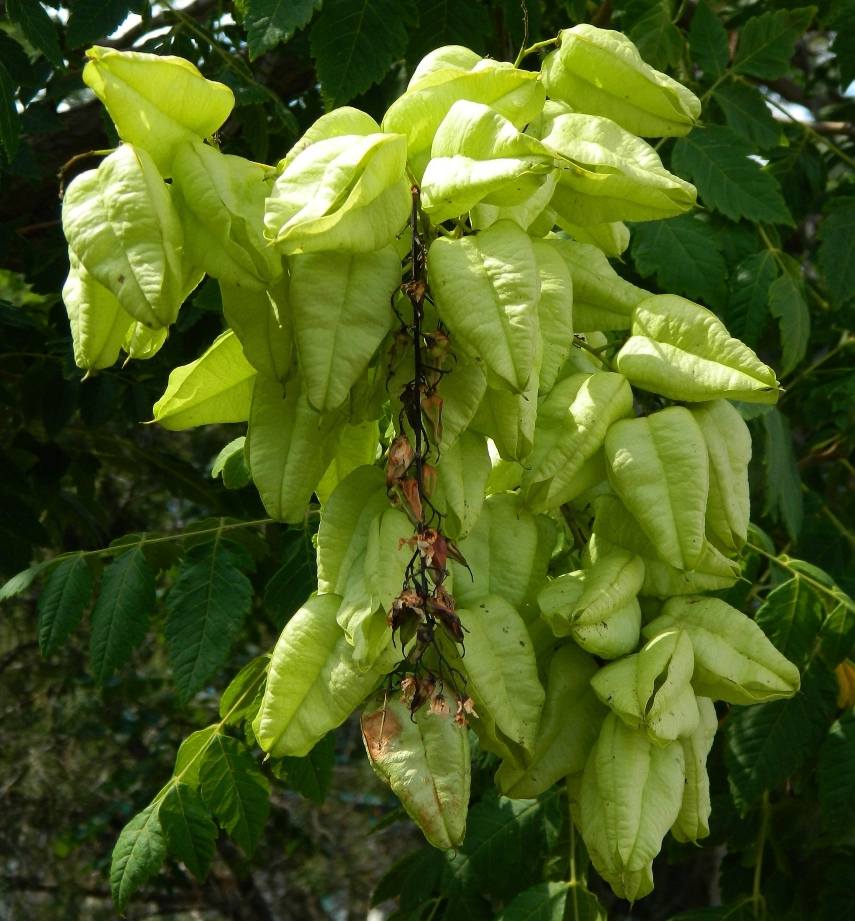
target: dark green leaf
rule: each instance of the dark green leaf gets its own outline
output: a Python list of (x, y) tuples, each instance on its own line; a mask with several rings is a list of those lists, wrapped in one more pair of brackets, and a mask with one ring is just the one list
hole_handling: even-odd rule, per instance
[(701, 0), (696, 9), (689, 30), (688, 39), (693, 58), (709, 78), (718, 78), (725, 72), (729, 56), (729, 45), (727, 32), (719, 17), (712, 9), (706, 0)]
[[(21, 44), (4, 31), (0, 29), (0, 60), (14, 83), (19, 85), (24, 84), (32, 85), (36, 83), (35, 74), (27, 53)], [(39, 112), (38, 108), (33, 105), (32, 110)]]
[(160, 805), (159, 815), (164, 838), (171, 853), (185, 864), (188, 869), (201, 883), (205, 881), (215, 854), (215, 842), (218, 834), (216, 826), (195, 789), (181, 781), (171, 785)]
[(245, 436), (241, 436), (225, 446), (216, 459), (210, 475), (214, 478), (221, 475), (225, 486), (230, 489), (239, 489), (251, 483), (251, 474), (246, 464), (245, 451)]
[(523, 891), (507, 904), (496, 917), (496, 921), (563, 921), (565, 902), (569, 885), (564, 882), (544, 882)]
[(566, 900), (563, 921), (607, 921), (608, 914), (595, 895), (588, 890), (582, 884), (578, 883), (569, 887)]
[(777, 146), (781, 141), (782, 131), (765, 102), (763, 95), (756, 88), (741, 82), (725, 82), (715, 90), (714, 97), (721, 109), (729, 126), (758, 148), (765, 149)]
[(228, 724), (234, 724), (240, 722), (251, 709), (253, 702), (262, 683), (265, 679), (270, 660), (269, 653), (254, 659), (245, 665), (227, 687), (220, 700), (219, 711), (220, 717)]
[(38, 633), (40, 649), (44, 657), (63, 645), (78, 626), (84, 610), (91, 597), (94, 581), (92, 572), (83, 554), (78, 554), (63, 561), (48, 577), (38, 602)]
[(776, 519), (783, 521), (791, 537), (796, 540), (803, 524), (804, 502), (799, 472), (796, 467), (789, 421), (776, 407), (762, 417), (765, 428), (764, 461), (766, 476), (766, 511)]
[(799, 9), (771, 11), (749, 18), (741, 31), (739, 43), (732, 69), (738, 73), (745, 73), (765, 79), (775, 79), (786, 75), (789, 70), (789, 63), (794, 53), (795, 43), (811, 22), (816, 11), (814, 6)]
[(0, 140), (10, 161), (14, 160), (18, 147), (18, 143), (21, 132), (21, 124), (15, 101), (15, 86), (9, 73), (0, 60)]
[(295, 529), (285, 532), (282, 543), (287, 542), (283, 555), (284, 562), (282, 567), (273, 575), (265, 588), (264, 599), (265, 610), (269, 613), (277, 627), (281, 630), (294, 614), (317, 588), (316, 556), (310, 535), (302, 530)]
[(193, 547), (187, 552), (166, 602), (167, 615), (164, 628), (164, 634), (180, 697), (184, 703), (203, 686), (213, 673), (227, 661), (230, 648), (250, 607), (253, 593), (251, 584), (240, 568), (247, 563), (241, 556), (248, 556), (245, 550), (234, 543), (219, 538)]
[(317, 805), (323, 805), (330, 786), (335, 758), (335, 735), (330, 731), (305, 757), (291, 757), (287, 756), (271, 761), (270, 765), (274, 775), (281, 779), (285, 779), (294, 790)]
[(166, 848), (159, 817), (159, 804), (153, 804), (133, 818), (123, 829), (113, 850), (110, 873), (110, 883), (113, 900), (120, 915), (124, 915), (125, 907), (132, 894), (149, 878), (157, 873), (166, 855)]
[(829, 27), (837, 33), (830, 50), (836, 55), (840, 71), (840, 84), (842, 89), (846, 89), (855, 78), (855, 43), (851, 40), (855, 32), (855, 3), (850, 0), (844, 0)]
[(344, 104), (383, 79), (393, 62), (403, 57), (407, 46), (407, 25), (417, 17), (412, 0), (325, 0), (322, 11), (314, 23), (311, 32), (311, 52), (316, 61), (316, 68), (325, 105), (328, 110)]
[(810, 334), (810, 315), (805, 294), (801, 266), (791, 257), (782, 253), (779, 258), (784, 262), (785, 272), (771, 284), (769, 291), (769, 309), (772, 316), (778, 320), (783, 352), (783, 373), (787, 374), (793, 370), (805, 356)]
[(33, 583), (37, 575), (54, 562), (53, 560), (46, 560), (34, 565), (10, 578), (0, 589), (0, 602), (5, 601), (27, 590)]
[(840, 604), (833, 610), (824, 623), (820, 632), (822, 645), (821, 649), (824, 659), (831, 667), (835, 667), (850, 655), (855, 644), (855, 612), (845, 605)]
[[(464, 843), (447, 863), (443, 877), (443, 895), (452, 898), (471, 887), (499, 899), (511, 898), (523, 889), (537, 882), (542, 861), (556, 839), (560, 825), (559, 794), (554, 788), (535, 800), (513, 800), (501, 797), (479, 803), (470, 809)], [(515, 871), (510, 875), (505, 868), (513, 866)]]
[(415, 850), (407, 853), (395, 861), (382, 875), (373, 890), (368, 908), (373, 908), (387, 900), (395, 898), (401, 894), (404, 881), (414, 861), (420, 854), (420, 850)]
[(296, 30), (305, 26), (310, 20), (315, 11), (321, 8), (321, 0), (245, 0), (243, 24), (247, 31), (247, 40), (251, 61), (261, 54), (274, 48), (281, 42), (286, 42)]
[(115, 670), (126, 664), (132, 651), (145, 637), (148, 627), (148, 619), (155, 607), (155, 577), (139, 546), (117, 557), (105, 570), (91, 618), (90, 652), (95, 680), (101, 685)]
[(420, 27), (410, 35), (406, 58), (413, 64), (418, 63), (425, 55), (439, 47), (456, 44), (466, 46), (481, 54), (485, 49), (485, 41), (490, 31), (490, 23), (487, 11), (480, 3), (455, 0), (426, 0), (419, 4)]
[(124, 22), (133, 4), (126, 0), (73, 0), (66, 35), (67, 47), (74, 48), (90, 44), (94, 41), (108, 37)]
[(744, 217), (750, 220), (792, 225), (793, 221), (780, 194), (776, 179), (749, 156), (755, 151), (750, 143), (730, 129), (719, 126), (710, 126), (703, 129), (696, 128), (687, 136), (678, 140), (673, 151), (672, 164), (674, 171), (694, 182), (705, 205), (714, 208), (733, 220)]
[(729, 331), (752, 347), (757, 344), (768, 316), (769, 289), (777, 276), (778, 269), (772, 252), (767, 250), (750, 256), (738, 265), (730, 280), (727, 317)]
[(825, 614), (824, 601), (815, 588), (800, 577), (794, 577), (776, 588), (767, 597), (765, 603), (756, 614), (755, 620), (779, 651), (791, 661), (801, 668), (810, 655)]
[(632, 255), (636, 267), (645, 278), (654, 273), (661, 288), (697, 300), (703, 301), (716, 310), (722, 307), (727, 295), (727, 267), (721, 254), (721, 243), (718, 233), (706, 223), (689, 213), (666, 220), (652, 221), (633, 225)]
[(651, 4), (648, 0), (634, 0), (629, 7), (641, 6), (645, 8), (643, 14), (636, 19), (628, 30), (628, 36), (635, 44), (644, 60), (655, 68), (662, 70), (676, 65), (682, 53), (683, 41), (682, 35), (672, 21), (672, 15), (669, 0), (657, 0)]
[(855, 296), (855, 198), (848, 197), (832, 200), (827, 209), (827, 214), (820, 226), (817, 236), (821, 242), (818, 255), (819, 263), (827, 282), (830, 300), (835, 307), (841, 307)]
[(756, 921), (757, 916), (754, 903), (749, 897), (731, 905), (696, 909), (671, 917), (671, 921)]
[(840, 838), (850, 835), (855, 828), (855, 710), (849, 709), (834, 723), (820, 751), (817, 774), (821, 810), (826, 826), (833, 836)]
[(765, 791), (776, 787), (803, 764), (806, 759), (815, 754), (825, 737), (835, 710), (838, 685), (836, 676), (819, 660), (815, 660), (803, 677), (801, 690), (793, 698), (751, 707), (734, 707), (725, 725), (726, 761), (731, 791), (737, 805), (743, 812), (757, 802)]
[(177, 564), (182, 554), (182, 548), (177, 540), (162, 539), (155, 533), (142, 532), (128, 534), (111, 542), (110, 548), (140, 545), (146, 559), (155, 574), (167, 571)]
[(269, 812), (269, 783), (259, 770), (253, 757), (243, 743), (230, 737), (218, 734), (211, 741), (202, 759), (200, 774), (202, 799), (209, 810), (213, 813), (221, 827), (228, 832), (249, 857), (254, 852)]
[(50, 62), (59, 68), (64, 64), (59, 44), (56, 27), (39, 0), (7, 0), (6, 11), (11, 21), (20, 27), (27, 41), (35, 48), (41, 51)]
[(221, 290), (218, 281), (208, 276), (199, 286), (194, 292), (192, 296), (192, 305), (202, 311), (214, 313), (221, 315), (223, 311), (223, 307)]
[(215, 724), (193, 733), (185, 739), (179, 748), (173, 773), (173, 777), (194, 789), (198, 788), (200, 768), (203, 757), (212, 739), (217, 735), (219, 730)]

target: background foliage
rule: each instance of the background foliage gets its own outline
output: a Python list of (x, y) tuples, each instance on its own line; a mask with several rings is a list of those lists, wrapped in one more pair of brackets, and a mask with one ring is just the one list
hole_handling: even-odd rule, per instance
[[(238, 106), (221, 135), (223, 150), (273, 164), (324, 109), (350, 102), (379, 117), (404, 86), (415, 62), (434, 47), (455, 42), (512, 61), (525, 36), (518, 0), (196, 0), (178, 9), (144, 0), (80, 0), (64, 5), (7, 0), (0, 30), (0, 490), (0, 573), (5, 581), (0, 631), (0, 914), (12, 918), (110, 918), (109, 856), (122, 828), (161, 789), (184, 737), (211, 724), (219, 725), (217, 753), (203, 763), (202, 795), (236, 845), (172, 792), (169, 848), (178, 853), (127, 908), (136, 918), (198, 909), (211, 918), (364, 918), (370, 901), (400, 919), (538, 919), (626, 917), (628, 911), (590, 877), (602, 907), (572, 883), (586, 878), (586, 858), (571, 836), (563, 792), (557, 788), (526, 804), (495, 797), (490, 756), (478, 755), (467, 842), (453, 862), (420, 842), (366, 767), (355, 727), (346, 726), (307, 757), (261, 768), (218, 707), (219, 696), (239, 667), (270, 648), (278, 631), (313, 587), (312, 513), (302, 529), (271, 524), (234, 459), (215, 480), (209, 475), (220, 450), (243, 432), (223, 425), (180, 436), (144, 425), (172, 367), (196, 359), (223, 325), (219, 290), (211, 281), (196, 291), (157, 357), (79, 379), (59, 290), (68, 268), (59, 221), (59, 171), (73, 156), (117, 142), (80, 77), (86, 47), (94, 43), (184, 56), (235, 91)], [(754, 437), (752, 535), (741, 582), (726, 597), (753, 615), (777, 646), (803, 669), (803, 692), (792, 700), (728, 713), (710, 760), (714, 826), (703, 850), (670, 842), (656, 868), (657, 890), (632, 910), (634, 918), (846, 918), (855, 841), (855, 668), (846, 663), (855, 643), (855, 362), (855, 99), (845, 91), (855, 78), (855, 1), (760, 0), (754, 4), (655, 0), (528, 2), (529, 44), (581, 20), (627, 32), (648, 62), (692, 86), (704, 102), (703, 127), (659, 147), (666, 166), (697, 185), (702, 206), (686, 216), (636, 226), (619, 272), (643, 287), (683, 294), (708, 306), (778, 371), (787, 391), (777, 407), (745, 407)], [(84, 159), (63, 170), (65, 181), (92, 162)]]

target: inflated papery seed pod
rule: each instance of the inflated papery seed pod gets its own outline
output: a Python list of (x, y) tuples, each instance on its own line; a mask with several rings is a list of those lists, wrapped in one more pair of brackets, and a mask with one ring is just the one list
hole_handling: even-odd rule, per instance
[(431, 498), (434, 503), (446, 516), (444, 523), (444, 534), (456, 541), (466, 537), (475, 525), (481, 513), (483, 506), (487, 481), (492, 471), (492, 467), (486, 438), (473, 431), (465, 431), (449, 450), (441, 455), (437, 468), (437, 493)]
[(264, 235), (278, 251), (288, 255), (329, 250), (351, 253), (366, 253), (388, 245), (405, 224), (411, 209), (410, 189), (406, 176), (406, 137), (376, 132), (327, 136), (304, 148), (284, 166), (266, 202)]
[(548, 240), (534, 239), (533, 243), (540, 279), (540, 297), (538, 305), (538, 322), (542, 340), (541, 364), (538, 382), (538, 392), (545, 395), (552, 389), (573, 348), (574, 340), (574, 292), (572, 275), (568, 266)]
[(605, 116), (635, 134), (645, 137), (680, 136), (689, 133), (701, 112), (701, 101), (686, 87), (645, 63), (634, 44), (619, 32), (600, 29), (588, 24), (581, 24), (560, 33), (560, 47), (545, 58), (542, 67), (543, 80), (549, 97), (568, 102), (575, 111)]
[(700, 560), (693, 571), (682, 571), (662, 560), (655, 545), (617, 496), (605, 494), (594, 499), (595, 516), (593, 530), (583, 556), (583, 564), (587, 567), (618, 549), (628, 550), (642, 558), (644, 563), (644, 579), (640, 595), (660, 598), (728, 588), (733, 585), (739, 576), (740, 570), (738, 562), (728, 559), (709, 542)]
[(710, 486), (706, 512), (707, 537), (718, 542), (728, 551), (739, 550), (745, 544), (750, 516), (750, 502), (748, 476), (748, 466), (752, 453), (751, 435), (746, 424), (734, 406), (726, 400), (716, 400), (711, 402), (696, 404), (689, 407), (702, 432), (709, 453), (709, 478)]
[(615, 422), (632, 414), (632, 391), (623, 375), (607, 372), (597, 372), (589, 375), (576, 374), (558, 382), (539, 406), (534, 433), (534, 445), (523, 475), (521, 491), (528, 507), (535, 511), (545, 511), (569, 501), (604, 479), (605, 469), (602, 461), (587, 468), (588, 477), (581, 475), (585, 465), (595, 457), (603, 446), (609, 427)]
[(694, 843), (709, 835), (709, 819), (711, 812), (710, 790), (706, 764), (718, 725), (718, 720), (713, 702), (709, 698), (699, 697), (697, 701), (700, 717), (698, 725), (692, 734), (679, 740), (684, 752), (686, 780), (679, 814), (671, 830), (677, 840), (683, 842), (690, 841)]
[(428, 268), (432, 292), (439, 316), (449, 328), (452, 339), (469, 357), (484, 369), (490, 386), (520, 394), (527, 390), (538, 347), (537, 306), (541, 290), (536, 258), (530, 237), (514, 222), (506, 220), (497, 223), (477, 235), (454, 239), (440, 237), (431, 245), (428, 256)]
[(622, 279), (613, 269), (603, 252), (594, 246), (550, 234), (544, 239), (561, 257), (570, 272), (573, 282), (573, 323), (575, 333), (627, 328), (631, 325), (631, 312), (640, 302), (649, 297), (650, 293)]
[(95, 46), (86, 52), (89, 61), (83, 70), (83, 80), (104, 104), (122, 140), (148, 151), (164, 178), (171, 174), (172, 159), (181, 143), (199, 141), (214, 134), (226, 120), (234, 106), (234, 94), (227, 86), (204, 78), (193, 64), (182, 58)]
[(695, 657), (695, 665), (692, 684), (698, 695), (735, 704), (749, 705), (793, 696), (800, 688), (800, 670), (776, 649), (761, 629), (752, 619), (721, 600), (714, 598), (689, 596), (671, 598), (663, 605), (660, 615), (643, 629), (646, 638), (681, 629), (690, 637)]
[(712, 311), (676, 295), (657, 295), (642, 301), (633, 310), (631, 336), (615, 358), (615, 367), (636, 386), (675, 400), (699, 402), (723, 398), (761, 403), (776, 403), (779, 395), (779, 385), (774, 371), (762, 362), (751, 349), (739, 340), (731, 337), (723, 324)]
[(431, 158), (425, 170), (421, 186), (423, 207), (436, 224), (468, 212), (480, 203), (503, 207), (520, 206), (542, 189), (555, 169), (555, 156), (535, 138), (518, 131), (511, 122), (489, 106), (461, 99), (453, 105), (441, 124), (433, 140)]
[(641, 626), (641, 610), (636, 596), (643, 583), (644, 565), (640, 557), (625, 551), (617, 551), (599, 560), (590, 569), (563, 575), (550, 582), (539, 594), (537, 603), (556, 636), (570, 635), (585, 650), (604, 659), (613, 659), (631, 652), (637, 647)]
[(168, 190), (151, 157), (146, 151), (126, 144), (104, 159), (98, 168), (80, 174), (69, 185), (63, 201), (62, 214), (63, 229), (70, 248), (88, 272), (114, 295), (127, 313), (136, 320), (154, 329), (175, 322), (180, 304), (201, 279), (201, 274), (189, 268), (182, 256), (183, 231)]
[(405, 93), (388, 110), (383, 121), (383, 130), (406, 134), (408, 147), (407, 160), (416, 180), (420, 182), (431, 155), (433, 140), (440, 125), (455, 102), (463, 100), (487, 105), (506, 118), (518, 129), (522, 129), (540, 113), (545, 100), (545, 91), (537, 73), (515, 68), (510, 64), (482, 58), (468, 49), (451, 46), (438, 49), (424, 58), (413, 76)]
[(185, 250), (188, 258), (211, 276), (229, 285), (259, 291), (277, 284), (283, 270), (281, 254), (268, 247), (263, 235), (265, 200), (272, 188), (272, 169), (237, 156), (225, 155), (210, 145), (195, 141), (180, 145), (172, 162), (172, 195), (184, 228)]
[[(581, 227), (563, 219), (556, 214), (554, 222), (574, 240), (583, 245), (591, 245), (610, 258), (617, 258), (628, 248), (630, 240), (629, 228), (622, 222), (612, 222)], [(593, 324), (590, 329), (601, 329), (608, 328), (607, 324)]]
[(685, 407), (670, 407), (645, 417), (621, 420), (610, 426), (604, 442), (610, 483), (651, 540), (662, 559), (679, 570), (692, 571), (698, 566), (705, 552), (705, 519), (709, 486), (709, 460), (705, 439), (693, 415)]
[(662, 839), (679, 816), (685, 782), (685, 754), (679, 741), (662, 746), (655, 744), (644, 730), (632, 729), (612, 712), (606, 717), (599, 736), (587, 760), (578, 794), (579, 827), (595, 868), (612, 887), (618, 896), (633, 901), (649, 893), (653, 887), (651, 864), (661, 848)]
[(700, 719), (695, 693), (691, 685), (694, 660), (691, 641), (685, 631), (673, 630), (659, 635), (645, 645), (639, 653), (611, 663), (599, 671), (591, 681), (595, 694), (628, 725), (637, 729), (644, 729), (654, 743), (664, 745), (694, 732)]
[(596, 674), (597, 666), (593, 658), (573, 644), (567, 644), (556, 650), (549, 664), (545, 703), (533, 751), (524, 766), (505, 759), (497, 770), (496, 781), (504, 795), (514, 798), (534, 798), (565, 776), (582, 771), (608, 710), (598, 700), (590, 684), (591, 678)]
[(413, 715), (397, 693), (378, 696), (364, 708), (361, 719), (363, 740), (372, 768), (399, 798), (407, 812), (433, 846), (446, 851), (458, 847), (464, 840), (470, 790), (470, 753), (468, 728), (447, 714), (441, 715), (424, 706)]
[(253, 723), (253, 730), (261, 748), (274, 756), (304, 756), (329, 731), (339, 726), (381, 682), (383, 676), (374, 670), (360, 671), (353, 662), (351, 646), (335, 619), (342, 599), (336, 594), (312, 595), (288, 622), (274, 648), (262, 703)]

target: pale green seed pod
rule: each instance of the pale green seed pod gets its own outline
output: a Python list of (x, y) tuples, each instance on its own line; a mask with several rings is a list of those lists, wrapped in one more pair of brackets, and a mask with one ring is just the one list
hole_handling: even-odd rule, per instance
[(397, 695), (379, 696), (364, 708), (361, 719), (363, 739), (372, 768), (383, 781), (391, 787), (414, 822), (421, 828), (430, 844), (442, 850), (457, 848), (464, 840), (470, 790), (470, 756), (468, 730), (447, 714), (442, 716), (424, 706), (413, 716)]
[(706, 512), (707, 535), (729, 551), (739, 550), (745, 544), (750, 516), (750, 502), (748, 476), (748, 467), (752, 452), (752, 440), (747, 426), (737, 410), (727, 400), (717, 400), (708, 403), (694, 404), (690, 409), (702, 432), (707, 446), (709, 457), (710, 487)]
[(90, 60), (83, 69), (83, 79), (105, 106), (122, 140), (149, 152), (163, 177), (171, 175), (172, 158), (182, 143), (202, 140), (214, 134), (226, 120), (234, 107), (234, 94), (227, 86), (204, 78), (193, 64), (183, 58), (94, 46), (85, 53)]
[(638, 653), (611, 663), (599, 671), (591, 682), (594, 691), (626, 724), (636, 729), (644, 729), (654, 743), (664, 745), (692, 734), (696, 729), (700, 718), (695, 694), (690, 683), (694, 665), (692, 645), (687, 634), (679, 629), (658, 635)]
[(606, 879), (619, 896), (633, 901), (649, 893), (654, 888), (650, 864), (660, 850), (663, 837), (673, 825), (679, 814), (685, 783), (685, 759), (682, 746), (676, 741), (664, 746), (654, 744), (645, 732), (631, 728), (612, 712), (605, 719), (598, 739), (588, 758), (578, 794), (580, 829), (596, 870)]
[(437, 489), (431, 500), (446, 516), (442, 532), (455, 541), (465, 538), (470, 532), (480, 516), (484, 501), (486, 485), (492, 471), (492, 466), (486, 438), (470, 430), (464, 432), (448, 452), (443, 453), (437, 465)]
[(701, 102), (688, 88), (646, 64), (631, 41), (619, 32), (600, 29), (588, 24), (582, 24), (560, 33), (560, 48), (547, 56), (542, 65), (543, 80), (549, 97), (568, 102), (575, 111), (604, 116), (611, 119), (628, 131), (644, 137), (680, 136), (690, 132), (701, 112)]
[(686, 778), (680, 812), (670, 831), (678, 841), (695, 843), (709, 835), (709, 819), (711, 812), (710, 791), (706, 763), (718, 725), (718, 720), (713, 702), (709, 698), (699, 697), (697, 701), (700, 717), (695, 733), (678, 741), (684, 750)]
[(685, 407), (670, 407), (645, 417), (620, 420), (610, 427), (605, 440), (605, 451), (611, 484), (652, 542), (663, 560), (678, 569), (689, 572), (697, 567), (705, 551), (705, 517), (709, 487), (709, 461), (707, 447), (701, 430), (692, 414)]
[(615, 367), (636, 386), (675, 400), (698, 402), (723, 398), (762, 403), (776, 403), (779, 395), (779, 385), (773, 370), (758, 359), (755, 353), (738, 339), (733, 339), (714, 313), (683, 298), (672, 295), (657, 295), (644, 300), (633, 310), (632, 335), (616, 356)]
[(565, 776), (582, 771), (608, 710), (598, 700), (590, 685), (591, 678), (596, 674), (597, 666), (592, 657), (571, 643), (556, 650), (550, 661), (543, 712), (533, 752), (524, 767), (507, 760), (503, 761), (496, 774), (496, 782), (504, 794), (512, 798), (534, 798)]
[(676, 629), (685, 631), (691, 639), (695, 657), (695, 667), (692, 683), (697, 695), (736, 704), (749, 705), (793, 696), (801, 686), (799, 669), (779, 652), (753, 620), (719, 599), (699, 597), (676, 597), (668, 600), (662, 607), (660, 616), (645, 627), (642, 634), (648, 638)]

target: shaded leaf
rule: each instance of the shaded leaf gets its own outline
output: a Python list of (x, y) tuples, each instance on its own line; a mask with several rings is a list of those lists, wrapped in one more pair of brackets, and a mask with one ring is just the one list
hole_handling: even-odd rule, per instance
[(27, 41), (35, 48), (41, 51), (50, 62), (56, 66), (61, 67), (63, 63), (56, 27), (39, 0), (7, 0), (6, 11), (10, 20), (20, 27)]
[(766, 435), (764, 445), (764, 464), (766, 475), (766, 512), (784, 523), (790, 536), (795, 540), (801, 530), (804, 513), (804, 501), (801, 485), (801, 479), (796, 465), (789, 422), (780, 410), (774, 408), (762, 416)]
[(212, 479), (222, 475), (223, 484), (229, 489), (239, 489), (251, 483), (251, 474), (246, 463), (245, 450), (245, 436), (241, 436), (228, 444), (221, 450), (214, 463), (211, 473)]
[(806, 299), (801, 267), (795, 260), (785, 254), (780, 254), (786, 270), (771, 285), (769, 291), (769, 309), (772, 316), (778, 320), (783, 352), (783, 374), (790, 373), (804, 357), (807, 349), (810, 333), (810, 315)]
[(50, 565), (56, 561), (53, 560), (47, 560), (36, 564), (23, 571), (18, 573), (8, 580), (0, 589), (0, 602), (5, 601), (22, 593), (28, 589), (33, 583), (38, 574)]
[(159, 804), (152, 804), (128, 823), (122, 831), (113, 850), (110, 873), (110, 882), (113, 899), (119, 914), (123, 915), (128, 901), (133, 893), (149, 878), (157, 873), (166, 855), (166, 848), (159, 817)]
[(757, 89), (742, 82), (731, 81), (724, 83), (716, 89), (714, 96), (722, 111), (729, 126), (758, 148), (763, 149), (774, 147), (780, 142), (782, 134), (781, 127), (775, 120), (762, 95)]
[(185, 864), (192, 874), (201, 882), (205, 881), (215, 854), (215, 843), (218, 833), (216, 827), (196, 790), (184, 783), (179, 782), (171, 785), (159, 806), (159, 815), (163, 834), (170, 852)]
[(127, 662), (132, 651), (145, 637), (148, 627), (148, 619), (155, 607), (155, 576), (139, 546), (117, 557), (105, 570), (91, 618), (90, 652), (93, 672), (96, 682), (101, 684), (116, 670)]
[(201, 796), (208, 809), (213, 813), (221, 827), (228, 832), (249, 857), (254, 852), (269, 812), (269, 783), (259, 770), (252, 755), (243, 743), (230, 737), (218, 733), (211, 741), (203, 757), (200, 770)]
[(825, 614), (824, 602), (818, 591), (803, 579), (796, 576), (774, 589), (767, 597), (765, 603), (756, 614), (755, 620), (779, 651), (798, 666), (802, 667), (810, 655)]
[(419, 4), (420, 27), (411, 33), (407, 53), (408, 62), (417, 63), (429, 52), (447, 45), (463, 45), (480, 54), (485, 50), (485, 39), (489, 35), (491, 27), (487, 11), (480, 3), (462, 3), (458, 0), (425, 0)]
[(131, 8), (138, 10), (138, 3), (127, 0), (73, 0), (66, 33), (67, 47), (75, 48), (109, 36), (124, 22)]
[(642, 0), (642, 4), (633, 3), (629, 5), (628, 11), (632, 12), (632, 7), (643, 4), (646, 8), (643, 14), (633, 22), (627, 33), (638, 49), (643, 59), (653, 67), (662, 70), (676, 65), (680, 58), (683, 46), (683, 37), (673, 22), (669, 0), (658, 0), (652, 3)]
[(330, 786), (335, 758), (335, 737), (331, 731), (316, 744), (308, 755), (300, 757), (285, 756), (271, 761), (270, 766), (275, 776), (285, 781), (297, 792), (317, 805), (323, 805)]
[(741, 31), (738, 49), (733, 64), (733, 70), (738, 73), (745, 73), (765, 79), (774, 79), (788, 74), (790, 60), (794, 54), (795, 43), (809, 25), (816, 11), (816, 6), (793, 10), (777, 10), (749, 18)]
[(39, 646), (44, 657), (63, 645), (78, 626), (84, 610), (90, 599), (94, 582), (93, 575), (83, 554), (78, 554), (63, 561), (48, 577), (38, 603), (38, 630)]
[(820, 634), (821, 638), (821, 649), (823, 657), (829, 666), (835, 667), (849, 656), (855, 646), (855, 611), (845, 605), (840, 604), (832, 612), (823, 624)]
[(729, 43), (726, 29), (717, 15), (706, 0), (701, 0), (696, 9), (689, 30), (688, 39), (693, 58), (708, 77), (718, 78), (725, 72), (729, 57)]
[(496, 921), (562, 921), (569, 884), (562, 882), (544, 882), (523, 891), (507, 904), (496, 917)]
[(321, 8), (321, 0), (246, 0), (244, 7), (243, 23), (247, 33), (250, 60), (254, 60), (259, 55), (276, 47), (279, 43), (288, 41), (295, 31), (305, 26), (310, 20), (315, 11)]
[(827, 214), (821, 224), (817, 235), (820, 241), (818, 260), (828, 285), (829, 296), (833, 305), (839, 308), (855, 296), (855, 197), (833, 199), (827, 208)]
[(767, 250), (749, 256), (740, 263), (730, 277), (727, 317), (727, 325), (730, 332), (752, 347), (757, 344), (768, 316), (769, 289), (777, 276), (778, 269), (772, 252)]
[(816, 752), (825, 737), (835, 709), (838, 684), (836, 676), (820, 660), (815, 660), (804, 676), (800, 692), (790, 699), (776, 701), (755, 707), (734, 707), (725, 725), (726, 752), (725, 756), (732, 795), (738, 807), (744, 812), (760, 799), (764, 791), (773, 789), (802, 765), (806, 759)]
[(8, 71), (0, 60), (0, 141), (5, 149), (9, 162), (13, 161), (17, 152), (21, 129), (20, 117), (17, 110), (15, 98), (15, 86)]
[(655, 272), (660, 287), (664, 290), (681, 294), (693, 300), (700, 300), (719, 310), (727, 297), (727, 267), (721, 252), (721, 241), (717, 232), (706, 223), (687, 213), (667, 220), (653, 221), (638, 224), (633, 227), (632, 255), (637, 268), (645, 278)]
[(855, 78), (855, 45), (852, 41), (852, 37), (855, 32), (855, 4), (851, 1), (842, 3), (833, 21), (828, 26), (837, 33), (830, 50), (836, 55), (840, 71), (840, 85), (844, 90)]
[(220, 717), (227, 724), (236, 724), (246, 717), (252, 708), (254, 700), (266, 676), (270, 660), (269, 653), (254, 659), (245, 665), (230, 683), (221, 697), (219, 708)]
[(744, 217), (750, 220), (792, 225), (793, 221), (787, 209), (774, 177), (749, 156), (754, 152), (753, 145), (730, 129), (719, 126), (710, 126), (703, 129), (694, 129), (689, 135), (678, 140), (672, 154), (672, 169), (694, 182), (704, 203), (734, 220)]
[(855, 710), (849, 709), (834, 724), (820, 750), (817, 773), (820, 805), (826, 826), (833, 836), (840, 838), (850, 834), (855, 826)]
[(370, 899), (369, 908), (373, 908), (387, 900), (395, 898), (401, 895), (404, 881), (414, 861), (420, 854), (421, 850), (414, 850), (397, 859), (382, 875), (375, 886)]
[(265, 587), (264, 600), (265, 609), (273, 620), (277, 628), (281, 630), (312, 592), (318, 589), (315, 551), (309, 534), (301, 529), (295, 529), (284, 532), (283, 542), (288, 541), (283, 556), (283, 565), (271, 578)]

